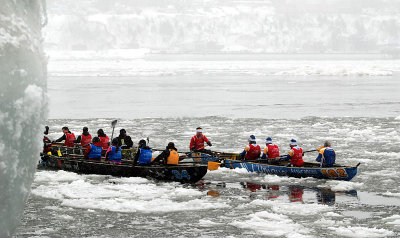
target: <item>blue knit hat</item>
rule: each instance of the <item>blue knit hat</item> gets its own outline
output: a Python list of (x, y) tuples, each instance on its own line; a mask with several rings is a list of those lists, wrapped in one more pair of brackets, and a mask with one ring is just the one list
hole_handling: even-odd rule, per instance
[(272, 140), (269, 136), (266, 140), (266, 144), (272, 144)]
[(254, 142), (256, 142), (256, 139), (254, 135), (251, 135), (248, 140)]
[(291, 145), (297, 145), (297, 141), (295, 139), (291, 139), (290, 144)]

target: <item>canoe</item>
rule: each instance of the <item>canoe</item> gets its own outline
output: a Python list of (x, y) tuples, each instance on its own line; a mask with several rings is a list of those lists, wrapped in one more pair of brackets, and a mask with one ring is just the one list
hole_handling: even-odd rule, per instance
[(224, 161), (221, 166), (232, 169), (239, 168), (245, 168), (247, 171), (252, 172), (268, 174), (275, 174), (281, 176), (298, 177), (296, 178), (307, 177), (313, 177), (319, 179), (328, 179), (350, 181), (357, 173), (357, 167), (360, 165), (354, 166), (346, 166), (336, 165), (335, 167), (323, 168), (320, 167), (320, 163), (315, 163), (305, 162), (303, 167), (289, 167), (289, 162), (282, 161), (279, 165), (273, 165), (256, 161), (252, 162), (239, 160), (239, 154), (235, 153), (227, 153), (219, 152), (218, 154), (212, 155), (201, 153), (192, 153), (191, 156), (194, 161), (206, 164), (210, 161)]
[(299, 178), (306, 177), (311, 177), (319, 179), (324, 179), (339, 180), (350, 181), (357, 173), (357, 169), (359, 165), (353, 166), (342, 166), (338, 165), (334, 167), (325, 168), (321, 168), (319, 163), (314, 163), (304, 162), (304, 166), (300, 167), (290, 167), (288, 162), (283, 162), (278, 165), (273, 165), (264, 163), (256, 162), (243, 161), (231, 159), (225, 159), (224, 166), (231, 169), (240, 168), (244, 168), (248, 171), (251, 172), (269, 174), (273, 174), (281, 176), (286, 176)]
[(42, 156), (42, 162), (39, 164), (38, 169), (49, 169), (62, 170), (85, 174), (92, 174), (109, 175), (123, 177), (140, 177), (149, 178), (166, 181), (175, 181), (183, 183), (195, 183), (204, 177), (207, 172), (207, 165), (198, 164), (166, 165), (148, 165), (132, 166), (131, 161), (124, 161), (121, 165), (107, 162), (90, 161), (78, 156), (65, 155), (61, 157), (53, 155), (46, 155), (45, 159)]

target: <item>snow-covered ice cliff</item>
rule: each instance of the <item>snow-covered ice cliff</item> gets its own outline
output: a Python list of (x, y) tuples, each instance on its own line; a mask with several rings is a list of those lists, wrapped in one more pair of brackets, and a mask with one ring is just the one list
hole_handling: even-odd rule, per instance
[(0, 112), (0, 230), (0, 237), (6, 237), (11, 236), (19, 222), (29, 193), (41, 145), (42, 126), (46, 117), (45, 109), (47, 105), (46, 88), (46, 61), (43, 55), (41, 29), (46, 20), (44, 0), (22, 0), (16, 1), (0, 0)]

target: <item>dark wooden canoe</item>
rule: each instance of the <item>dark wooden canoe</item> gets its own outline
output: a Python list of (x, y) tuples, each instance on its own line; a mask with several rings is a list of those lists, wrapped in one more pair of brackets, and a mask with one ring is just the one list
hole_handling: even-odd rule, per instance
[(80, 157), (76, 157), (69, 155), (65, 155), (61, 157), (53, 155), (47, 155), (42, 158), (42, 162), (39, 164), (38, 169), (51, 169), (71, 171), (73, 172), (85, 174), (92, 174), (109, 175), (123, 177), (140, 177), (149, 178), (166, 181), (175, 181), (183, 183), (195, 183), (204, 177), (207, 172), (207, 165), (198, 164), (166, 165), (160, 165), (132, 166), (130, 162), (124, 162), (122, 165), (106, 162), (89, 161)]

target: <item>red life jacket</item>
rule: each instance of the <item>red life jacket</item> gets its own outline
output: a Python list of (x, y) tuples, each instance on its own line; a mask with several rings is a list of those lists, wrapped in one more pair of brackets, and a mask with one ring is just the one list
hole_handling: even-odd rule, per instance
[(275, 158), (279, 157), (279, 147), (276, 145), (272, 144), (268, 144), (267, 147), (268, 149), (267, 154), (268, 158)]
[(100, 146), (104, 149), (102, 150), (107, 150), (109, 147), (108, 142), (109, 144), (109, 137), (107, 136), (105, 137), (99, 137), (100, 141), (99, 145), (100, 143)]
[(291, 164), (295, 165), (296, 166), (303, 166), (304, 163), (303, 158), (303, 149), (299, 147), (295, 146), (297, 147), (293, 147), (292, 149), (294, 152), (293, 156), (291, 158)]
[(66, 138), (64, 144), (65, 146), (70, 147), (74, 147), (74, 145), (75, 135), (72, 133), (67, 133), (65, 134)]
[(198, 150), (204, 149), (205, 148), (204, 143), (208, 141), (208, 139), (203, 135), (201, 135), (199, 139), (197, 136), (198, 135), (196, 135), (192, 137), (191, 141), (191, 145), (189, 146), (191, 146), (190, 150), (193, 147)]
[[(81, 142), (80, 142), (82, 146), (85, 145), (87, 145), (91, 143), (92, 138), (91, 134), (90, 134), (86, 136), (83, 134), (81, 136)], [(87, 146), (83, 148), (88, 148), (88, 146)]]
[(261, 149), (259, 145), (250, 144), (249, 147), (250, 147), (249, 151), (247, 151), (245, 158), (247, 160), (255, 160), (259, 157), (261, 153)]

